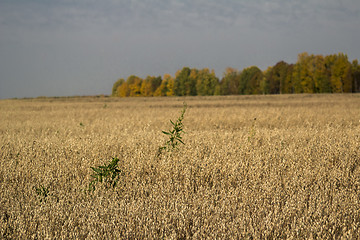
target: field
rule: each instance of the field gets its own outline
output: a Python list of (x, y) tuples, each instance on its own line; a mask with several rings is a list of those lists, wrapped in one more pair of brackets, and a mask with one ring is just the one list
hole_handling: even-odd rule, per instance
[[(0, 100), (0, 239), (288, 239), (360, 239), (360, 94), (329, 95), (228, 96), (224, 97), (113, 98), (104, 97), (16, 99)], [(88, 189), (94, 172), (91, 168), (109, 163), (113, 157), (119, 158), (118, 167), (121, 171), (115, 188), (98, 182), (94, 191)], [(161, 132), (172, 128), (170, 120), (176, 121), (182, 112), (184, 102), (188, 103), (184, 118), (183, 145), (157, 156), (157, 151), (169, 137)]]

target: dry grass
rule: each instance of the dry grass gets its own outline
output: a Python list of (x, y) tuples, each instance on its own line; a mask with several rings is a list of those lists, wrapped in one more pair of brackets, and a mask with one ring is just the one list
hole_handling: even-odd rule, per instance
[[(126, 99), (96, 98), (0, 100), (0, 239), (204, 239), (265, 239), (292, 238), (299, 239), (360, 238), (360, 94), (350, 95), (304, 95), (161, 98), (130, 98)], [(107, 162), (117, 156), (120, 160), (119, 168), (123, 171), (116, 189), (98, 188), (91, 194), (84, 192), (90, 181), (91, 167)], [(159, 159), (154, 156), (167, 137), (160, 132), (170, 128), (169, 119), (177, 120), (184, 100), (188, 103), (188, 108), (183, 122), (185, 127), (184, 144), (176, 152), (163, 154)], [(41, 186), (49, 190), (47, 198), (38, 195), (35, 190)]]

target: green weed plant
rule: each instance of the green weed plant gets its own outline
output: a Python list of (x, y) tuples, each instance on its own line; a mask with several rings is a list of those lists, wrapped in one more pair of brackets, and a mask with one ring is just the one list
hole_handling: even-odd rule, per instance
[(96, 167), (91, 167), (92, 171), (93, 169), (93, 173), (91, 176), (93, 179), (89, 185), (89, 190), (92, 191), (96, 190), (95, 189), (95, 185), (98, 183), (104, 183), (106, 188), (114, 187), (116, 186), (119, 179), (119, 175), (121, 171), (122, 170), (118, 169), (118, 165), (119, 159), (117, 158), (113, 158), (109, 163), (104, 165), (100, 165)]
[(171, 120), (169, 121), (172, 125), (172, 129), (171, 129), (167, 131), (163, 131), (161, 132), (169, 137), (169, 138), (165, 143), (163, 146), (159, 147), (157, 154), (158, 158), (162, 153), (164, 151), (171, 151), (177, 148), (180, 143), (183, 144), (185, 143), (182, 140), (182, 134), (185, 133), (183, 129), (183, 123), (184, 115), (186, 111), (187, 107), (187, 103), (184, 103), (183, 108), (181, 114), (175, 122)]
[(51, 195), (48, 187), (43, 186), (45, 185), (41, 185), (38, 187), (34, 187), (37, 195), (39, 196), (40, 202), (45, 202), (47, 201), (47, 197)]

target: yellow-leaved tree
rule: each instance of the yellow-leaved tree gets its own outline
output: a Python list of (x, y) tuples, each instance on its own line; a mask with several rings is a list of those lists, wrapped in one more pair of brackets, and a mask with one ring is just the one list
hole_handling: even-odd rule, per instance
[(331, 68), (331, 79), (332, 91), (335, 93), (352, 92), (352, 87), (351, 70), (352, 66), (348, 59), (347, 55), (342, 53), (338, 53), (340, 54), (336, 55), (335, 60)]

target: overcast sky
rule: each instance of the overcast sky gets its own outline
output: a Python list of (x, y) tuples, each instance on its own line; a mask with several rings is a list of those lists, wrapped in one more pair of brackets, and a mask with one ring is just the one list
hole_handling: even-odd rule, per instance
[(144, 78), (148, 75), (157, 76), (168, 73), (174, 76), (175, 72), (185, 66), (201, 69), (206, 67), (214, 70), (219, 79), (227, 67), (241, 69), (254, 65), (264, 70), (282, 60), (291, 63), (296, 63), (298, 53), (304, 52), (327, 55), (342, 52), (347, 54), (350, 61), (360, 58), (360, 0), (354, 0), (117, 0), (0, 0), (0, 98), (51, 96), (61, 96), (111, 94), (112, 85), (119, 78), (126, 78), (133, 74)]

